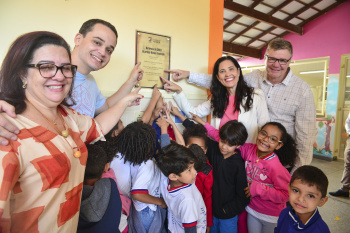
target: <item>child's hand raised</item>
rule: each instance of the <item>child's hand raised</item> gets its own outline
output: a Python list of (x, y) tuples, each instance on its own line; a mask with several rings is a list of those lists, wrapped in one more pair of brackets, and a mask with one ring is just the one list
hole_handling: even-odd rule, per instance
[(207, 123), (198, 116), (197, 115), (190, 112), (190, 113), (192, 116), (192, 120), (193, 120), (199, 124), (202, 124), (203, 126)]
[(156, 124), (162, 129), (167, 129), (169, 125), (168, 121), (162, 116), (162, 114), (159, 115), (161, 116), (157, 119)]
[(167, 108), (165, 111), (166, 116), (166, 120), (169, 124), (173, 126), (175, 123), (171, 117), (170, 114), (170, 109)]
[(171, 104), (173, 103), (169, 101), (169, 107), (170, 113), (174, 115), (175, 116), (177, 116), (182, 115), (177, 107), (176, 107)]
[(158, 99), (161, 95), (161, 93), (157, 87), (157, 85), (156, 83), (153, 87), (152, 97), (150, 98), (154, 99), (158, 100)]

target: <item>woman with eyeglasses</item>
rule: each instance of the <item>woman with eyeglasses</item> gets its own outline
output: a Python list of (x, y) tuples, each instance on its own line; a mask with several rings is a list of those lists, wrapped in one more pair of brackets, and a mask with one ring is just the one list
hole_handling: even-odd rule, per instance
[(70, 48), (63, 38), (54, 33), (41, 31), (24, 34), (17, 38), (10, 47), (2, 64), (0, 74), (0, 100), (6, 101), (15, 107), (17, 118), (12, 118), (4, 114), (2, 115), (20, 129), (17, 141), (11, 141), (8, 146), (0, 146), (0, 158), (1, 162), (0, 173), (0, 232), (74, 232), (77, 228), (82, 188), (87, 155), (86, 144), (100, 140), (116, 124), (127, 107), (133, 105), (138, 104), (142, 96), (138, 94), (138, 89), (126, 96), (110, 109), (102, 113), (94, 119), (85, 115), (81, 115), (70, 109), (67, 101), (71, 96), (71, 89), (73, 80), (77, 67), (71, 63)]
[[(164, 87), (167, 91), (175, 91), (173, 97), (179, 107), (185, 113), (187, 117), (191, 118), (193, 113), (201, 118), (211, 114), (216, 118), (214, 122), (219, 122), (219, 128), (227, 122), (231, 120), (237, 120), (245, 125), (248, 133), (248, 138), (246, 142), (255, 142), (258, 132), (258, 128), (260, 127), (270, 120), (264, 94), (260, 89), (248, 87), (243, 77), (240, 65), (232, 56), (225, 56), (218, 59), (214, 66), (210, 90), (212, 95), (210, 99), (205, 102), (195, 107), (190, 104), (186, 96), (179, 85), (164, 79), (161, 79), (165, 82)], [(216, 138), (220, 137), (217, 133)]]

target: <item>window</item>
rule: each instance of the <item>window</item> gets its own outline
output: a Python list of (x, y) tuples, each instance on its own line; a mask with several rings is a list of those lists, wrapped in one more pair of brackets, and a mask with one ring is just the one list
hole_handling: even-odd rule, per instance
[[(329, 58), (325, 57), (323, 58), (309, 59), (303, 60), (291, 61), (290, 67), (295, 75), (299, 77), (305, 81), (309, 84), (313, 94), (316, 107), (316, 115), (321, 117), (325, 117), (325, 112), (327, 96), (327, 82)], [(266, 66), (253, 66), (249, 67), (242, 67), (242, 73), (244, 74), (250, 72), (257, 69), (264, 70)], [(348, 93), (350, 100), (350, 89)]]

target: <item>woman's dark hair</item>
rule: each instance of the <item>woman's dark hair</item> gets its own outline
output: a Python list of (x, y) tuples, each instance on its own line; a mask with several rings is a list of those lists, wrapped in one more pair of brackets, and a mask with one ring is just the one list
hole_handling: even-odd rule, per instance
[[(71, 57), (70, 48), (66, 41), (60, 36), (54, 33), (46, 31), (37, 31), (23, 34), (15, 40), (10, 47), (2, 63), (0, 71), (0, 99), (5, 101), (14, 106), (17, 114), (21, 113), (26, 109), (25, 96), (25, 89), (23, 89), (23, 78), (26, 78), (28, 68), (25, 66), (33, 61), (32, 60), (37, 49), (47, 45), (54, 45), (63, 47), (67, 52), (71, 62)], [(67, 101), (68, 99), (73, 100), (71, 97), (74, 79), (73, 77), (71, 88), (68, 93), (68, 94), (61, 104), (68, 106), (72, 106)], [(72, 101), (74, 106), (74, 101)]]
[(142, 121), (138, 122), (134, 122), (127, 125), (115, 139), (116, 150), (120, 153), (122, 158), (124, 158), (125, 162), (128, 161), (133, 165), (139, 165), (143, 162), (145, 162), (153, 157), (154, 152), (156, 143), (156, 133), (155, 129), (153, 129), (151, 125), (143, 123)]
[(207, 131), (205, 127), (203, 125), (199, 124), (194, 124), (193, 126), (186, 128), (183, 132), (183, 137), (185, 142), (185, 146), (186, 144), (187, 146), (190, 139), (191, 138), (200, 138), (204, 140), (206, 148), (208, 147), (208, 142)]
[(195, 156), (196, 160), (194, 166), (194, 167), (197, 172), (201, 172), (206, 167), (207, 163), (207, 158), (202, 148), (196, 144), (191, 144), (188, 148), (192, 151)]
[[(226, 60), (230, 60), (239, 71), (239, 79), (236, 87), (235, 100), (235, 106), (234, 111), (240, 111), (240, 106), (242, 106), (245, 111), (249, 111), (252, 105), (253, 101), (253, 95), (254, 89), (248, 86), (244, 80), (243, 77), (241, 68), (238, 62), (233, 57), (229, 56), (220, 57), (216, 62), (214, 66), (212, 78), (212, 82), (210, 90), (212, 95), (211, 100), (211, 106), (213, 109), (213, 114), (215, 117), (222, 118), (229, 102), (229, 94), (226, 87), (221, 84), (217, 77), (219, 73), (219, 66), (222, 62)], [(244, 98), (247, 100), (244, 102)]]
[(235, 120), (231, 120), (226, 123), (220, 128), (219, 132), (220, 140), (225, 141), (232, 146), (239, 146), (244, 144), (248, 137), (248, 135), (247, 131), (245, 127), (242, 123)]
[(276, 127), (281, 131), (282, 135), (280, 141), (284, 142), (283, 143), (283, 146), (279, 149), (274, 151), (277, 155), (278, 156), (280, 161), (283, 166), (289, 166), (293, 167), (295, 163), (296, 159), (298, 155), (298, 149), (297, 151), (295, 140), (290, 136), (292, 135), (288, 134), (284, 126), (281, 124), (277, 122), (269, 122), (262, 126), (261, 130), (263, 130), (266, 126), (271, 125)]
[(188, 168), (190, 164), (195, 163), (196, 161), (195, 155), (193, 153), (190, 149), (176, 143), (172, 143), (167, 146), (161, 149), (158, 154), (156, 161), (157, 165), (164, 175), (168, 177), (171, 173), (173, 173), (179, 176), (184, 171)]

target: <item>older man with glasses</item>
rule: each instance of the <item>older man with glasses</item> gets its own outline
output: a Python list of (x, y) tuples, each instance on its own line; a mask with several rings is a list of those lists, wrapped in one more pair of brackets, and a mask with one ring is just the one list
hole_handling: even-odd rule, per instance
[[(297, 168), (311, 163), (313, 155), (313, 144), (315, 140), (316, 132), (316, 110), (313, 95), (310, 87), (305, 81), (294, 75), (289, 66), (293, 55), (293, 49), (290, 42), (280, 38), (276, 38), (270, 42), (266, 51), (265, 58), (265, 71), (256, 70), (243, 76), (249, 86), (262, 89), (265, 95), (267, 105), (271, 121), (275, 121), (284, 125), (290, 135), (296, 140), (297, 148), (299, 152), (297, 161), (294, 167), (288, 169), (292, 173)], [(212, 76), (208, 75), (173, 69), (167, 71), (174, 74), (172, 76), (175, 81), (186, 79), (191, 83), (210, 89)]]

